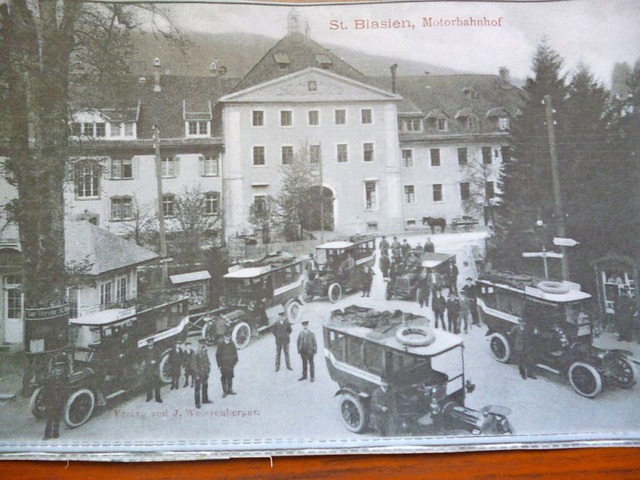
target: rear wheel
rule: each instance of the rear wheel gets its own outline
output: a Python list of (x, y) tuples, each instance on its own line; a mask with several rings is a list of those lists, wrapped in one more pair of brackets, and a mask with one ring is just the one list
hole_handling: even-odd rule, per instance
[(305, 302), (311, 302), (313, 298), (312, 289), (311, 283), (307, 282), (304, 287), (302, 297)]
[(592, 365), (582, 362), (575, 362), (570, 367), (568, 373), (569, 379), (572, 386), (577, 393), (588, 398), (594, 398), (602, 391), (602, 380), (600, 374)]
[(295, 300), (290, 300), (285, 306), (286, 317), (290, 324), (294, 324), (298, 322), (300, 317), (301, 309), (301, 305)]
[(623, 355), (621, 355), (616, 357), (615, 362), (613, 380), (618, 387), (626, 389), (632, 388), (636, 384), (637, 378), (637, 371), (636, 367), (629, 358)]
[(30, 411), (37, 419), (44, 418), (46, 407), (44, 396), (42, 394), (42, 387), (38, 387), (33, 393), (30, 398), (29, 407)]
[(511, 356), (511, 348), (508, 339), (502, 334), (497, 332), (492, 334), (489, 338), (491, 352), (496, 360), (502, 363), (506, 363), (510, 360)]
[(162, 383), (167, 384), (171, 383), (172, 380), (170, 375), (168, 362), (169, 356), (169, 350), (162, 357), (159, 367), (159, 377)]
[(205, 324), (202, 331), (202, 336), (208, 346), (214, 345), (216, 342), (216, 329), (215, 322), (211, 321)]
[(250, 342), (251, 338), (251, 329), (248, 323), (244, 322), (240, 322), (234, 326), (232, 332), (231, 337), (237, 349), (242, 349), (248, 346)]
[(367, 412), (361, 400), (355, 395), (351, 393), (344, 393), (340, 400), (340, 409), (343, 423), (348, 430), (355, 433), (360, 433), (364, 431), (367, 425)]
[(65, 423), (71, 428), (75, 428), (81, 426), (89, 420), (93, 412), (95, 405), (95, 396), (91, 390), (85, 388), (73, 392), (68, 399), (65, 406), (64, 419)]
[(339, 301), (342, 297), (342, 288), (340, 284), (338, 283), (332, 283), (328, 288), (328, 297), (331, 303), (335, 303)]

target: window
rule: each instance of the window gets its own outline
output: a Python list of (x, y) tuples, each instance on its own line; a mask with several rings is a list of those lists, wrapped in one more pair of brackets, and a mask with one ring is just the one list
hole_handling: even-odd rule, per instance
[(94, 130), (95, 124), (93, 123), (83, 123), (83, 127), (82, 134), (85, 136), (90, 137), (94, 136)]
[(495, 183), (491, 181), (487, 182), (486, 181), (485, 190), (486, 199), (489, 200), (495, 197)]
[(264, 195), (257, 195), (255, 196), (254, 197), (254, 206), (255, 214), (259, 216), (261, 215), (265, 215), (267, 213), (266, 200), (266, 196)]
[(256, 166), (263, 166), (266, 164), (265, 159), (265, 147), (263, 146), (254, 146), (253, 149), (253, 165)]
[(175, 196), (172, 194), (163, 195), (162, 206), (163, 204), (163, 213), (165, 217), (171, 217), (175, 215)]
[(111, 282), (107, 282), (100, 284), (100, 306), (107, 306), (111, 305), (112, 301), (112, 286)]
[(346, 110), (342, 109), (337, 109), (339, 110), (335, 110), (335, 124), (338, 125), (342, 125), (346, 124)]
[(99, 198), (100, 176), (101, 167), (96, 162), (90, 161), (85, 161), (77, 163), (75, 169), (76, 191), (76, 196), (79, 198)]
[(457, 149), (458, 160), (458, 164), (462, 166), (464, 166), (468, 164), (468, 151), (466, 147), (461, 147)]
[(405, 186), (404, 187), (404, 198), (405, 204), (413, 204), (416, 202), (415, 195), (415, 186), (411, 185), (407, 185)]
[(135, 123), (126, 123), (124, 124), (125, 130), (125, 136), (128, 137), (132, 137), (135, 135), (134, 132)]
[(502, 146), (501, 149), (502, 162), (511, 160), (511, 150), (509, 146)]
[(364, 181), (365, 189), (365, 208), (368, 210), (373, 210), (377, 209), (377, 181)]
[(363, 160), (366, 162), (370, 162), (374, 161), (374, 144), (372, 143), (364, 143), (363, 146)]
[(309, 150), (309, 155), (310, 163), (313, 164), (319, 164), (320, 162), (320, 145), (310, 145)]
[(406, 119), (402, 121), (401, 126), (401, 130), (406, 131), (412, 132), (413, 131), (422, 131), (422, 120), (418, 118), (416, 119)]
[(361, 109), (361, 123), (364, 124), (371, 124), (373, 123), (372, 118), (372, 110), (370, 109)]
[(285, 110), (287, 111), (281, 111), (280, 114), (280, 125), (283, 126), (292, 126), (293, 124), (292, 115), (292, 111), (291, 111)]
[(508, 130), (510, 127), (509, 117), (499, 117), (498, 122), (498, 126), (500, 130)]
[(200, 158), (200, 172), (201, 176), (219, 176), (219, 164), (218, 157), (210, 156), (206, 157), (202, 156)]
[(220, 210), (220, 192), (206, 192), (205, 195), (205, 210), (204, 215), (218, 215)]
[(460, 185), (460, 191), (461, 201), (468, 201), (470, 198), (470, 183), (468, 182), (461, 182)]
[(163, 157), (161, 161), (162, 173), (162, 178), (172, 178), (177, 176), (177, 171), (176, 166), (177, 162), (175, 157)]
[(440, 131), (446, 131), (447, 129), (447, 122), (445, 118), (438, 118), (437, 121), (437, 130)]
[(478, 124), (477, 118), (473, 116), (469, 116), (467, 119), (467, 128), (470, 130), (474, 130), (477, 128)]
[(434, 148), (435, 149), (430, 149), (430, 152), (431, 166), (436, 167), (441, 165), (440, 153), (440, 149)]
[(118, 123), (114, 123), (110, 124), (110, 136), (113, 137), (118, 137), (122, 136), (122, 124)]
[(96, 134), (95, 132), (96, 137), (105, 137), (106, 135), (106, 124), (102, 122), (98, 123), (96, 123)]
[(282, 146), (282, 165), (291, 165), (293, 162), (293, 146)]
[(348, 148), (347, 144), (338, 144), (337, 147), (337, 161), (340, 163), (344, 163), (348, 161)]
[(434, 184), (433, 187), (433, 202), (439, 202), (443, 201), (443, 188), (442, 184)]
[(308, 91), (317, 91), (317, 82), (314, 80), (310, 80), (312, 81), (308, 81)]
[(116, 302), (121, 303), (126, 301), (128, 297), (128, 277), (122, 277), (117, 279), (116, 280)]
[(319, 111), (315, 110), (312, 110), (308, 112), (308, 122), (309, 126), (318, 126), (319, 124)]
[(330, 69), (332, 64), (332, 61), (330, 57), (326, 54), (317, 54), (316, 53), (315, 58), (319, 65), (324, 69)]
[(78, 122), (72, 122), (71, 127), (71, 133), (72, 135), (77, 137), (81, 136), (82, 132), (82, 123)]
[(413, 166), (413, 159), (412, 150), (410, 149), (403, 149), (402, 152), (403, 166), (406, 168), (412, 168)]
[(4, 276), (6, 308), (6, 314), (7, 318), (16, 319), (22, 319), (22, 295), (21, 280), (18, 275)]
[(483, 164), (491, 164), (492, 162), (492, 151), (491, 147), (482, 147), (482, 154)]
[(115, 180), (122, 179), (129, 179), (133, 178), (132, 165), (132, 159), (112, 159), (111, 172), (111, 178)]
[(204, 136), (208, 135), (208, 131), (209, 121), (187, 121), (188, 127), (188, 136)]
[(264, 126), (264, 113), (265, 112), (256, 110), (252, 112), (252, 125), (255, 126)]
[(116, 221), (131, 220), (133, 217), (133, 205), (131, 197), (111, 197), (111, 220)]

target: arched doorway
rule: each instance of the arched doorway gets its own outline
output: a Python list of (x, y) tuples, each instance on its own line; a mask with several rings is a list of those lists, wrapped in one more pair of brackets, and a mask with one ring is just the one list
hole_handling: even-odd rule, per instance
[(314, 186), (310, 188), (311, 198), (318, 199), (312, 203), (308, 218), (305, 223), (304, 229), (308, 231), (317, 231), (321, 230), (330, 231), (334, 231), (334, 195), (332, 190), (327, 187)]

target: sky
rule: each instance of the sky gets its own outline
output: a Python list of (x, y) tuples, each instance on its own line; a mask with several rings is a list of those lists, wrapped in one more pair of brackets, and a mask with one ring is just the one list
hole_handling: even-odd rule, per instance
[[(546, 36), (550, 44), (565, 60), (566, 73), (571, 73), (581, 63), (587, 64), (599, 81), (609, 84), (612, 68), (617, 61), (632, 64), (640, 57), (640, 0), (568, 0), (555, 2), (535, 3), (444, 2), (410, 2), (406, 3), (296, 6), (303, 25), (308, 24), (311, 38), (324, 46), (341, 45), (366, 52), (397, 58), (400, 67), (397, 74), (402, 74), (402, 57), (467, 72), (496, 73), (501, 66), (507, 66), (514, 77), (523, 79), (531, 74), (531, 59), (540, 40)], [(184, 3), (171, 5), (175, 20), (184, 32), (197, 31), (218, 33), (239, 31), (249, 33), (258, 33), (278, 39), (286, 34), (286, 17), (292, 6)], [(500, 26), (475, 27), (463, 26), (423, 26), (423, 19), (430, 17), (433, 25), (441, 19), (488, 18)], [(356, 29), (356, 20), (407, 20), (413, 27), (398, 29)], [(341, 23), (347, 29), (331, 29), (331, 20)]]

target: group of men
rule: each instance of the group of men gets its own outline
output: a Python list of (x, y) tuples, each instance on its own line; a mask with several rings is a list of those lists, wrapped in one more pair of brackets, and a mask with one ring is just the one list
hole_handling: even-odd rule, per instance
[[(446, 300), (441, 290), (436, 290), (432, 299), (431, 306), (434, 316), (435, 321), (434, 326), (453, 333), (457, 334), (461, 333), (462, 326), (464, 333), (468, 333), (471, 325), (478, 326), (480, 322), (477, 310), (477, 292), (475, 283), (471, 277), (467, 277), (465, 286), (461, 290), (459, 298), (455, 291), (449, 290)], [(446, 314), (446, 324), (445, 321), (445, 312)]]
[[(303, 330), (298, 334), (297, 341), (297, 349), (302, 361), (302, 376), (297, 380), (302, 381), (308, 378), (313, 383), (315, 379), (315, 374), (314, 357), (317, 352), (317, 344), (315, 334), (309, 330), (309, 320), (302, 320)], [(289, 353), (290, 337), (292, 333), (292, 329), (291, 325), (287, 320), (284, 314), (280, 314), (280, 318), (273, 326), (273, 332), (275, 339), (276, 347), (275, 370), (277, 373), (280, 369), (282, 351), (284, 353), (285, 363), (287, 370), (292, 370)]]
[[(177, 341), (168, 355), (167, 362), (167, 372), (171, 380), (171, 390), (176, 390), (180, 388), (180, 378), (183, 372), (185, 379), (183, 388), (189, 387), (194, 388), (195, 407), (200, 409), (202, 404), (208, 404), (213, 402), (209, 399), (208, 382), (211, 371), (211, 365), (205, 340), (199, 339), (199, 348), (195, 351), (191, 348), (191, 343)], [(221, 374), (222, 398), (237, 394), (233, 389), (234, 368), (238, 361), (237, 349), (229, 334), (225, 333), (223, 341), (218, 344), (216, 352), (216, 362)], [(154, 346), (154, 342), (150, 339), (145, 355), (145, 372), (147, 403), (155, 397), (156, 402), (162, 403), (161, 392), (160, 363), (162, 353)]]

